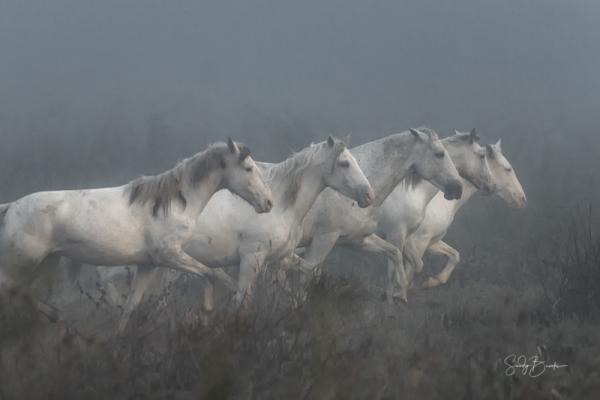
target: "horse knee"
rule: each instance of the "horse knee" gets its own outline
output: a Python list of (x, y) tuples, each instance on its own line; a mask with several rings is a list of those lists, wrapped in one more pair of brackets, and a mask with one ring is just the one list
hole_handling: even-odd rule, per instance
[(452, 263), (457, 264), (460, 262), (460, 254), (457, 250), (453, 250), (449, 255), (449, 258)]
[(203, 307), (205, 312), (210, 312), (214, 311), (215, 306), (214, 297), (214, 286), (211, 284), (206, 284), (204, 288), (204, 302)]

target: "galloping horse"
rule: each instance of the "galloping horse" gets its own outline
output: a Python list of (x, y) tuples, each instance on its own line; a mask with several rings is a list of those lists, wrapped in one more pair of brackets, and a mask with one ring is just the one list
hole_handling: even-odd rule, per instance
[[(302, 220), (320, 192), (328, 186), (350, 197), (362, 207), (368, 206), (374, 197), (372, 188), (356, 161), (343, 142), (330, 136), (325, 142), (311, 145), (278, 164), (258, 163), (273, 191), (275, 205), (271, 213), (258, 215), (237, 198), (225, 192), (217, 193), (207, 205), (194, 230), (191, 239), (185, 247), (186, 252), (203, 263), (218, 270), (223, 266), (240, 265), (236, 302), (241, 303), (246, 296), (250, 296), (256, 275), (265, 263), (279, 260), (291, 256), (301, 235)], [(137, 303), (150, 282), (158, 278), (149, 275), (137, 276), (133, 285)], [(205, 292), (205, 306), (209, 311), (213, 309), (213, 283), (207, 280)], [(129, 299), (121, 324), (123, 330), (131, 313), (138, 304)]]
[[(389, 282), (398, 281), (401, 287), (398, 296), (406, 302), (406, 291), (408, 284), (402, 260), (402, 254), (397, 247), (375, 234), (381, 204), (401, 181), (411, 185), (424, 178), (444, 192), (448, 199), (459, 199), (462, 191), (459, 175), (450, 157), (434, 131), (426, 127), (388, 136), (351, 149), (352, 152), (374, 188), (376, 195), (372, 208), (360, 209), (351, 201), (330, 190), (323, 191), (304, 220), (303, 235), (300, 245), (308, 246), (304, 255), (306, 266), (315, 268), (323, 262), (336, 243), (353, 247), (366, 251), (385, 255), (395, 267), (388, 269)], [(393, 287), (389, 286), (388, 294), (391, 299)]]
[[(438, 188), (423, 179), (411, 188), (401, 184), (388, 196), (381, 207), (381, 211), (377, 216), (377, 234), (400, 249), (405, 256), (412, 254), (405, 251), (406, 238), (415, 231), (424, 219), (427, 206), (434, 196), (439, 192)], [(449, 154), (462, 179), (486, 193), (490, 193), (495, 190), (492, 176), (485, 157), (485, 149), (478, 144), (479, 138), (474, 129), (469, 133), (461, 133), (457, 132), (441, 141)], [(407, 273), (410, 281), (415, 270), (407, 268)], [(412, 262), (404, 265), (416, 265), (416, 260), (408, 260)]]
[[(452, 223), (457, 212), (477, 192), (478, 188), (470, 182), (464, 180), (463, 185), (465, 189), (463, 196), (459, 201), (448, 201), (438, 194), (432, 200), (426, 208), (425, 217), (419, 227), (407, 240), (406, 251), (414, 252), (407, 259), (419, 261), (415, 266), (416, 272), (421, 272), (423, 266), (422, 257), (425, 252), (442, 255), (448, 257), (447, 263), (443, 270), (435, 276), (428, 279), (423, 286), (429, 288), (446, 283), (454, 269), (460, 260), (460, 253), (443, 241), (449, 227)], [(496, 189), (494, 193), (506, 202), (511, 209), (521, 209), (526, 206), (527, 198), (512, 166), (502, 153), (501, 144), (499, 140), (495, 145), (486, 145), (486, 156)]]
[[(263, 180), (260, 170), (250, 156), (248, 148), (229, 139), (227, 143), (218, 143), (195, 155), (178, 163), (174, 168), (159, 175), (138, 178), (123, 186), (97, 189), (37, 192), (0, 207), (0, 290), (18, 287), (28, 288), (42, 268), (51, 268), (42, 261), (55, 262), (61, 255), (82, 263), (109, 266), (119, 266), (129, 264), (153, 265), (172, 268), (220, 280), (231, 287), (235, 287), (233, 280), (221, 271), (210, 269), (184, 252), (182, 247), (190, 238), (198, 217), (213, 194), (224, 187), (251, 203), (257, 213), (269, 212), (273, 205), (271, 191)], [(43, 312), (44, 305), (38, 304)]]

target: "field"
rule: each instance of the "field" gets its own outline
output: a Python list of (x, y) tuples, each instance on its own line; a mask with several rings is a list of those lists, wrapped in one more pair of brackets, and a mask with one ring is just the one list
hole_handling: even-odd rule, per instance
[[(336, 251), (327, 262), (325, 276), (308, 284), (305, 297), (282, 290), (271, 272), (264, 273), (256, 299), (248, 313), (242, 314), (228, 305), (222, 292), (217, 312), (208, 317), (199, 306), (202, 287), (196, 279), (180, 276), (172, 287), (154, 291), (134, 317), (127, 332), (121, 336), (114, 335), (121, 310), (97, 282), (94, 268), (86, 267), (77, 284), (63, 283), (50, 301), (60, 305), (64, 322), (52, 324), (42, 317), (34, 318), (25, 298), (19, 311), (14, 309), (16, 295), (3, 304), (1, 341), (4, 349), (0, 374), (0, 398), (163, 399), (593, 399), (600, 397), (600, 348), (597, 305), (600, 298), (597, 287), (600, 251), (589, 223), (582, 228), (563, 231), (567, 238), (564, 247), (545, 257), (519, 254), (503, 260), (480, 247), (463, 253), (463, 261), (447, 285), (427, 290), (412, 288), (408, 304), (389, 304), (383, 297), (384, 278), (383, 263), (346, 249)], [(555, 362), (565, 367), (555, 368), (537, 366), (535, 370), (509, 369), (507, 356), (537, 356), (549, 365)], [(438, 260), (428, 260), (429, 272), (440, 264)]]

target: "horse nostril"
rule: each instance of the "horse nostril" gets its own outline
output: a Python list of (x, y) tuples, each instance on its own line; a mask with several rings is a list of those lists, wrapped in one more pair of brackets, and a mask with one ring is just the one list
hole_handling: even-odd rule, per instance
[(374, 200), (375, 196), (374, 190), (371, 188), (370, 188), (367, 193), (367, 199), (370, 203), (371, 202)]
[(272, 209), (273, 203), (271, 199), (267, 199), (266, 201), (266, 205), (268, 210)]

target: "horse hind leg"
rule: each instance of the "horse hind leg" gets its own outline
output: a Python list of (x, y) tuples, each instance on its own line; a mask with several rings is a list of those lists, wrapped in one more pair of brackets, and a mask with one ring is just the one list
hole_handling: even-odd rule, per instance
[(133, 278), (132, 287), (132, 292), (128, 299), (119, 323), (118, 330), (118, 334), (123, 334), (128, 326), (131, 316), (140, 304), (145, 292), (152, 283), (157, 279), (159, 272), (159, 268), (152, 265), (138, 265), (137, 270)]
[(441, 255), (448, 257), (447, 263), (442, 271), (436, 275), (430, 278), (423, 284), (423, 288), (431, 288), (445, 284), (448, 280), (454, 269), (460, 261), (460, 254), (458, 251), (442, 241), (440, 241), (433, 244), (428, 250), (431, 253)]
[(0, 291), (4, 294), (10, 293), (15, 294), (19, 294), (31, 300), (32, 305), (52, 322), (58, 322), (58, 313), (55, 308), (39, 300), (33, 293), (34, 285), (38, 278), (43, 278), (40, 273), (45, 276), (46, 270), (52, 270), (55, 266), (58, 260), (54, 255), (48, 255), (47, 251), (43, 251), (37, 246), (21, 247), (13, 246), (4, 246), (0, 251)]

